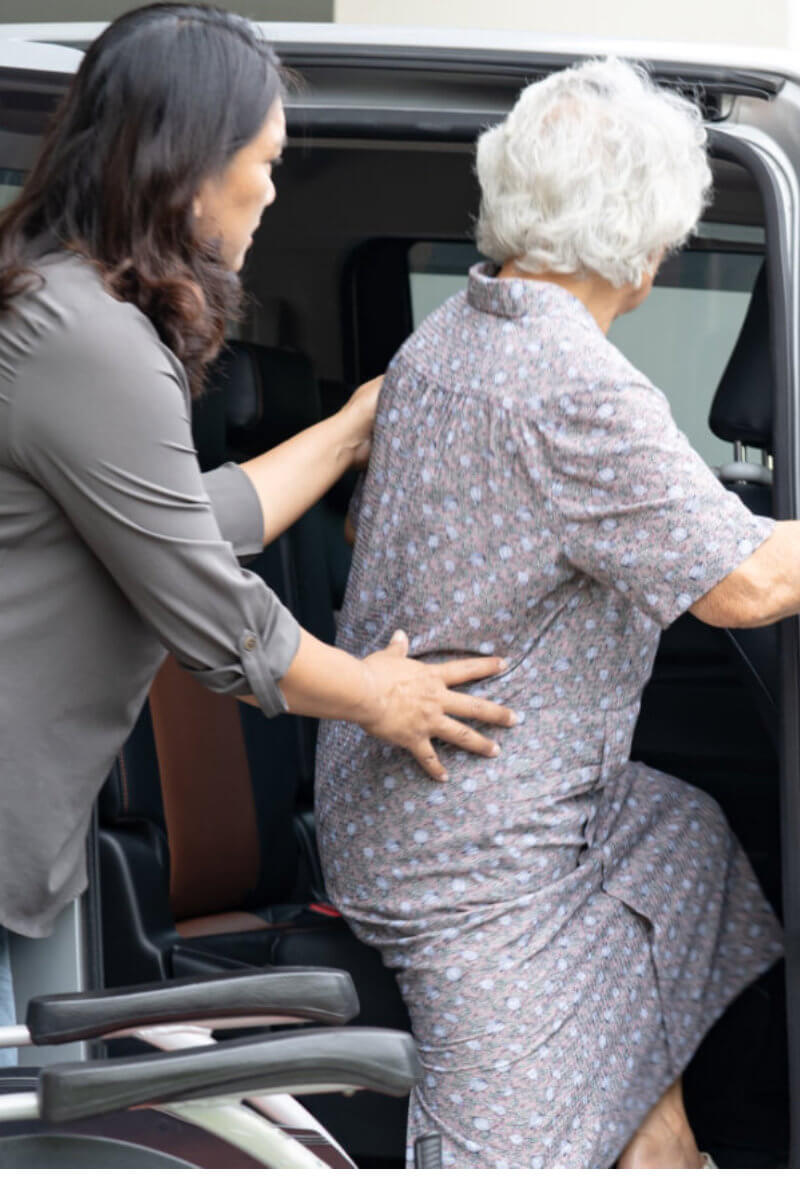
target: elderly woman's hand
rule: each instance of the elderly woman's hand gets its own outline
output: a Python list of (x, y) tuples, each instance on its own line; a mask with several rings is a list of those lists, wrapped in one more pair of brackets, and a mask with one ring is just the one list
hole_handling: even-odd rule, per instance
[(408, 749), (430, 776), (440, 781), (447, 780), (447, 774), (433, 747), (431, 739), (436, 737), (476, 754), (494, 758), (499, 752), (497, 743), (454, 717), (508, 727), (516, 724), (517, 716), (509, 709), (485, 699), (449, 690), (456, 686), (493, 676), (505, 668), (503, 660), (496, 657), (462, 659), (436, 665), (425, 665), (408, 658), (408, 639), (404, 633), (397, 631), (386, 649), (369, 655), (363, 662), (372, 684), (372, 693), (367, 704), (373, 715), (358, 723), (370, 734)]

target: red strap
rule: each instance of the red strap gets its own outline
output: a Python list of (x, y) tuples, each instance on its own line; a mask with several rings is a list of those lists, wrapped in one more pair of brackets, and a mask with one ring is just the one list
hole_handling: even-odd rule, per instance
[(315, 902), (308, 905), (309, 910), (329, 917), (339, 918), (342, 914), (332, 905), (325, 902)]

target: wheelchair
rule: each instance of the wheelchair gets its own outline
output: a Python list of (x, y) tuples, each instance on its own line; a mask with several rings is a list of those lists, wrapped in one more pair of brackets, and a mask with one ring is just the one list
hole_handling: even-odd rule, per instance
[[(402, 1031), (346, 1026), (359, 1011), (351, 976), (338, 969), (297, 967), (227, 972), (218, 975), (103, 990), (35, 997), (28, 1004), (25, 1024), (0, 1028), (0, 1048), (88, 1041), (101, 1048), (113, 1038), (134, 1038), (156, 1051), (0, 1071), (0, 1168), (227, 1168), (356, 1169), (353, 1160), (296, 1098), (311, 1093), (368, 1090), (399, 1097), (409, 1094), (422, 1072), (413, 1038)], [(415, 1147), (416, 1167), (440, 1166), (438, 1135), (421, 1138)]]

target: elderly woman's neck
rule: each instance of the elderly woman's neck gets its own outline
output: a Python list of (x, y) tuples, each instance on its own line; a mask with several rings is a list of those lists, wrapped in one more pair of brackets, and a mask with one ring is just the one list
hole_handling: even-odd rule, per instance
[(574, 295), (592, 315), (602, 331), (607, 334), (614, 319), (635, 307), (649, 290), (650, 278), (647, 282), (647, 288), (635, 288), (631, 285), (616, 287), (603, 277), (593, 273), (573, 275), (550, 272), (533, 273), (520, 269), (513, 260), (507, 260), (498, 273), (497, 278), (516, 278), (557, 285)]

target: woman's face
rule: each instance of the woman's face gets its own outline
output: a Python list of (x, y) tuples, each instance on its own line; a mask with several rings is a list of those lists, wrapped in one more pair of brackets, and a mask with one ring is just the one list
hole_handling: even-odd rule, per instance
[(286, 123), (282, 103), (278, 97), (271, 107), (261, 128), (252, 140), (235, 153), (220, 174), (204, 182), (194, 200), (194, 212), (200, 236), (220, 240), (223, 261), (233, 270), (239, 271), (265, 208), (275, 200), (276, 192), (272, 177), (272, 166), (279, 158), (286, 139)]

